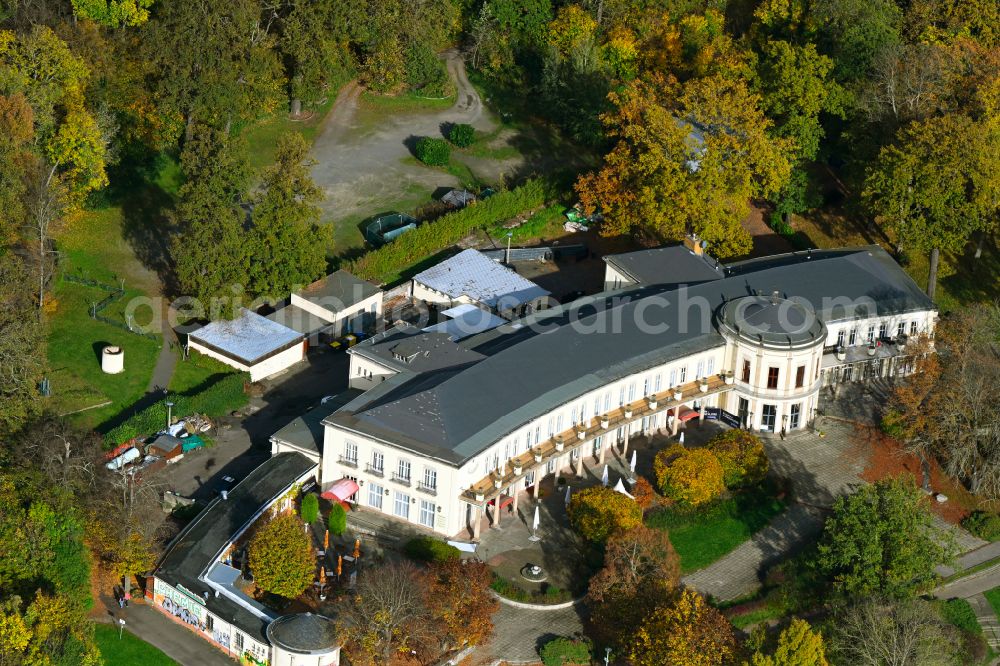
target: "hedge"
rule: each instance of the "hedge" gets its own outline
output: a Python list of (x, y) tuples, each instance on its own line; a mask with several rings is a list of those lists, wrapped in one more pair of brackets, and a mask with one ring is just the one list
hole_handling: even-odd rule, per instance
[(435, 221), (426, 223), (407, 233), (399, 239), (367, 253), (350, 263), (348, 270), (360, 278), (381, 283), (389, 283), (399, 280), (406, 269), (444, 250), (462, 239), (478, 228), (493, 226), (498, 222), (512, 218), (519, 214), (542, 206), (551, 193), (547, 181), (535, 178), (514, 189), (496, 194), (458, 211), (447, 214)]
[(567, 666), (571, 665), (586, 666), (591, 663), (592, 653), (590, 642), (560, 637), (552, 640), (545, 644), (539, 653), (544, 666)]
[(448, 140), (457, 147), (468, 147), (475, 141), (475, 131), (474, 127), (468, 124), (457, 124), (452, 126), (448, 134)]
[(404, 547), (404, 553), (412, 559), (423, 562), (432, 563), (439, 563), (460, 558), (461, 554), (458, 548), (437, 539), (426, 537), (416, 537), (407, 542)]
[(167, 401), (173, 402), (172, 415), (176, 417), (182, 417), (196, 413), (204, 414), (211, 418), (217, 418), (245, 405), (248, 399), (245, 389), (249, 376), (245, 373), (232, 373), (225, 376), (206, 389), (193, 395), (173, 395), (159, 401), (138, 412), (103, 435), (105, 448), (111, 448), (134, 438), (147, 436), (159, 431), (165, 427), (168, 414)]
[(451, 147), (448, 142), (443, 139), (436, 139), (428, 137), (424, 137), (418, 140), (415, 148), (415, 152), (418, 159), (425, 164), (432, 166), (445, 166), (449, 163)]

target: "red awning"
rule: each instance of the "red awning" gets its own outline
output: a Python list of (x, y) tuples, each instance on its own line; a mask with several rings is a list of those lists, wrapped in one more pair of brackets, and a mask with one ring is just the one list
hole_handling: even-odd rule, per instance
[[(499, 507), (501, 510), (509, 505), (513, 504), (513, 497), (506, 495), (501, 495), (499, 498), (500, 503)], [(496, 499), (488, 501), (488, 505), (492, 506), (496, 503)]]
[(699, 411), (689, 408), (683, 408), (680, 412), (679, 418), (681, 422), (686, 422), (699, 417)]
[(348, 499), (357, 493), (359, 489), (358, 483), (348, 478), (343, 478), (333, 483), (330, 488), (321, 494), (322, 498), (342, 504), (348, 511), (350, 508), (346, 503)]

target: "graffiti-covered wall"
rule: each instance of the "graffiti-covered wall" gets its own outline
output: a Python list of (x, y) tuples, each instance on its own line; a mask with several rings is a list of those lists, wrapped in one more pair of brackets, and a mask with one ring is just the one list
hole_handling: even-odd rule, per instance
[(203, 603), (192, 594), (185, 593), (167, 584), (158, 578), (154, 578), (154, 604), (168, 614), (197, 629), (204, 632), (207, 628), (206, 619), (208, 612)]

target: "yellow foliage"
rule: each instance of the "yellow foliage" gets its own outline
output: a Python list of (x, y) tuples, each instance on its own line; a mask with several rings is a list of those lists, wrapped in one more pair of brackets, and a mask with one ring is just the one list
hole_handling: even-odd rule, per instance
[(607, 487), (595, 486), (581, 491), (572, 496), (568, 510), (570, 520), (576, 530), (586, 539), (597, 542), (604, 542), (610, 535), (639, 527), (642, 523), (642, 510), (634, 500)]
[(735, 642), (729, 622), (715, 609), (708, 605), (700, 595), (689, 589), (683, 589), (670, 604), (658, 607), (647, 616), (628, 642), (628, 657), (632, 666), (718, 666), (729, 661), (735, 654)]
[(696, 507), (719, 497), (725, 491), (723, 468), (716, 456), (706, 448), (687, 449), (682, 444), (675, 444), (657, 453), (654, 462), (654, 472), (660, 489), (664, 496), (684, 506)]
[(555, 17), (549, 24), (549, 43), (557, 49), (562, 55), (567, 56), (592, 42), (597, 26), (596, 21), (583, 9), (578, 4), (562, 6)]
[(604, 60), (620, 80), (632, 80), (638, 73), (638, 67), (639, 49), (637, 40), (633, 32), (626, 28), (618, 26), (610, 31), (607, 39), (602, 48)]

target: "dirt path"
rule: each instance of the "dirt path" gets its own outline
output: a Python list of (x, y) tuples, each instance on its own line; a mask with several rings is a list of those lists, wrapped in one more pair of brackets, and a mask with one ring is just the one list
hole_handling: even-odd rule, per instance
[(440, 137), (442, 126), (449, 123), (467, 123), (484, 132), (492, 131), (497, 123), (484, 107), (478, 93), (468, 80), (463, 62), (457, 53), (450, 52), (445, 55), (447, 69), (456, 86), (456, 102), (451, 108), (439, 111), (407, 112), (391, 115), (363, 108), (360, 98), (362, 89), (356, 82), (344, 88), (313, 144), (313, 155), (318, 162), (311, 171), (315, 181), (326, 193), (323, 205), (325, 219), (340, 219), (380, 213), (402, 200), (425, 198), (437, 188), (459, 185), (455, 176), (410, 162), (410, 146), (418, 138), (424, 136)]

